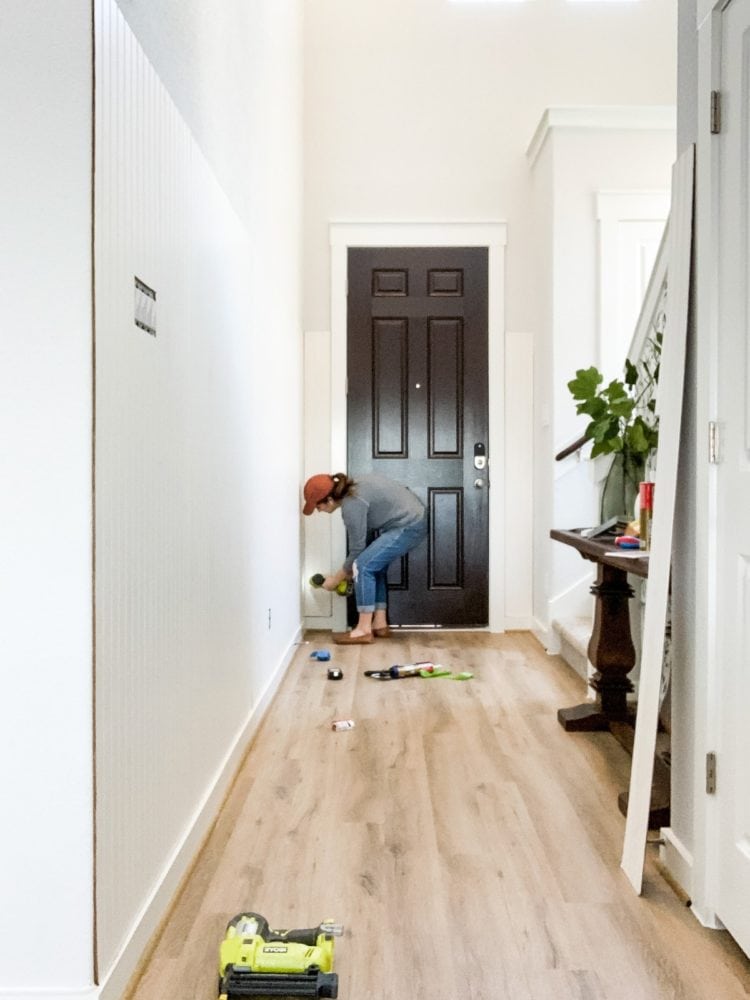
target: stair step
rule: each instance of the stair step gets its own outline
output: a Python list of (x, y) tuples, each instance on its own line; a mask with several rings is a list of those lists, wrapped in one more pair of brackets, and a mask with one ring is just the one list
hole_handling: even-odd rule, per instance
[(587, 655), (588, 644), (590, 639), (593, 625), (591, 618), (583, 616), (553, 622), (553, 627), (565, 641), (582, 655)]
[(589, 671), (588, 656), (588, 645), (593, 625), (592, 618), (585, 616), (568, 618), (552, 621), (552, 628), (560, 636), (560, 654), (563, 658), (582, 678), (587, 680)]

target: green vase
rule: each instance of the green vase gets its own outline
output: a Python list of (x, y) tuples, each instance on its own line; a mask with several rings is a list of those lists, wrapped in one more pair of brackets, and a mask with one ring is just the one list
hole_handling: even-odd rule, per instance
[(638, 492), (639, 484), (643, 479), (645, 464), (643, 459), (621, 452), (614, 454), (613, 461), (604, 483), (601, 499), (601, 510), (600, 514), (602, 523), (612, 517), (623, 517), (629, 521), (633, 519), (635, 502)]

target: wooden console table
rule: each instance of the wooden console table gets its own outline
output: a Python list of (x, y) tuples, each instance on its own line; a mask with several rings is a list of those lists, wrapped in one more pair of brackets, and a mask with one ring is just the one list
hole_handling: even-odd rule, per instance
[[(648, 578), (648, 556), (635, 550), (622, 550), (614, 544), (614, 533), (586, 539), (579, 530), (551, 530), (551, 538), (575, 548), (583, 558), (594, 562), (597, 567), (597, 578), (590, 591), (595, 596), (594, 623), (588, 646), (588, 657), (596, 671), (590, 683), (597, 693), (597, 700), (558, 710), (558, 721), (569, 732), (609, 731), (632, 754), (634, 713), (628, 706), (627, 695), (634, 689), (628, 675), (635, 665), (636, 657), (631, 634), (628, 602), (634, 593), (627, 579), (628, 573), (643, 578)], [(649, 827), (653, 828), (669, 825), (669, 769), (663, 758), (656, 753)], [(627, 812), (627, 792), (622, 792), (619, 798), (620, 811)]]
[(596, 702), (559, 710), (558, 719), (567, 731), (607, 731), (612, 721), (625, 721), (628, 717), (627, 694), (634, 690), (628, 675), (635, 665), (636, 657), (631, 635), (628, 601), (634, 593), (627, 580), (628, 572), (643, 578), (648, 577), (648, 555), (626, 555), (614, 543), (614, 533), (589, 539), (582, 536), (579, 530), (551, 530), (551, 538), (573, 547), (586, 559), (597, 564), (597, 579), (590, 592), (596, 597), (593, 628), (588, 647), (588, 658), (597, 670), (590, 683), (599, 696)]

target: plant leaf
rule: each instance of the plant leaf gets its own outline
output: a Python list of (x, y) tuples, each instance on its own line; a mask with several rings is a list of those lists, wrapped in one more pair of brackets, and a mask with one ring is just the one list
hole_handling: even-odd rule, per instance
[(644, 424), (641, 418), (637, 418), (635, 422), (627, 429), (626, 438), (627, 448), (629, 452), (640, 455), (648, 453), (650, 446), (646, 435), (644, 432)]
[(608, 414), (608, 408), (605, 401), (598, 396), (591, 399), (580, 402), (577, 407), (576, 412), (579, 414), (585, 414), (596, 420)]
[(590, 399), (596, 395), (599, 385), (604, 380), (602, 376), (594, 366), (587, 369), (580, 369), (576, 371), (576, 377), (568, 383), (568, 388), (575, 400), (586, 400)]

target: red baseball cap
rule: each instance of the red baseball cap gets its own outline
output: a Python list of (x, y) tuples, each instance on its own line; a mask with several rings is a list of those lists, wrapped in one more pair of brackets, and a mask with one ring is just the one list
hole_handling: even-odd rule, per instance
[(331, 496), (334, 488), (334, 482), (332, 477), (327, 474), (319, 474), (308, 479), (304, 487), (304, 491), (305, 504), (303, 508), (303, 515), (311, 515), (317, 504)]

